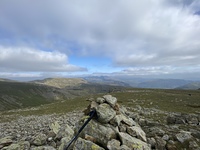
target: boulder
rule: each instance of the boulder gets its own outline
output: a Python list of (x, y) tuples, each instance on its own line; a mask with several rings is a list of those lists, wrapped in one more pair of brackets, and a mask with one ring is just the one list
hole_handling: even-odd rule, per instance
[(117, 102), (117, 99), (111, 95), (104, 95), (103, 97), (108, 104), (110, 104), (111, 107), (114, 108)]
[(20, 150), (21, 149), (19, 144), (13, 144), (9, 145), (6, 149), (7, 150)]
[(176, 137), (176, 138), (179, 142), (184, 143), (186, 141), (191, 139), (192, 137), (191, 132), (183, 131), (182, 131), (174, 136)]
[(107, 148), (110, 150), (115, 150), (119, 149), (120, 145), (120, 141), (119, 141), (115, 139), (110, 140), (112, 141), (108, 141)]
[(0, 147), (8, 146), (9, 145), (13, 143), (12, 138), (13, 137), (8, 136), (7, 137), (1, 138), (0, 141)]
[(97, 103), (101, 104), (105, 102), (106, 100), (104, 98), (98, 97), (96, 100)]
[(139, 139), (136, 138), (131, 136), (128, 134), (123, 132), (119, 132), (119, 137), (122, 142), (122, 144), (128, 146), (128, 147), (133, 149), (136, 150), (151, 150), (151, 149), (148, 144), (144, 142)]
[(49, 126), (52, 131), (56, 134), (57, 134), (61, 127), (58, 123), (57, 121), (53, 123)]
[(101, 104), (97, 107), (96, 111), (97, 113), (98, 121), (102, 123), (107, 123), (112, 119), (115, 117), (116, 113), (114, 110), (115, 109), (112, 109), (110, 105), (105, 103), (102, 104)]
[[(104, 147), (107, 147), (107, 143), (112, 139), (116, 139), (117, 135), (117, 133), (113, 128), (113, 127), (108, 124), (101, 124), (95, 120), (91, 120), (88, 124), (83, 130), (81, 134), (82, 139), (83, 138), (88, 135), (94, 138), (95, 141), (100, 144)], [(76, 129), (78, 129), (82, 126), (84, 122), (80, 121), (76, 124)]]
[(127, 133), (130, 133), (128, 134), (134, 137), (136, 137), (141, 140), (145, 142), (147, 141), (145, 132), (139, 127), (137, 126), (131, 126), (133, 127), (128, 127), (127, 129)]
[(61, 139), (64, 137), (71, 137), (69, 138), (73, 137), (74, 133), (74, 129), (73, 131), (69, 125), (67, 123), (64, 127), (59, 130), (55, 138), (56, 139), (60, 140)]
[(32, 150), (56, 150), (54, 147), (50, 146), (40, 146), (36, 147), (30, 149)]
[(34, 138), (32, 143), (37, 146), (41, 146), (45, 144), (47, 139), (47, 136), (44, 134), (41, 133), (39, 134), (35, 137)]
[(83, 138), (78, 138), (74, 145), (74, 146), (73, 150), (103, 150), (105, 149), (96, 144), (90, 141), (82, 139)]

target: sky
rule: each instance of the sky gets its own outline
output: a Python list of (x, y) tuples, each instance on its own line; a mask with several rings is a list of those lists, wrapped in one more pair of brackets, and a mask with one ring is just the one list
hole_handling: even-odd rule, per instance
[(137, 1), (133, 0), (53, 0), (0, 0), (0, 78), (32, 78), (61, 77), (87, 75), (106, 75), (111, 76), (124, 75), (144, 77), (177, 78), (200, 79), (200, 0), (141, 0)]

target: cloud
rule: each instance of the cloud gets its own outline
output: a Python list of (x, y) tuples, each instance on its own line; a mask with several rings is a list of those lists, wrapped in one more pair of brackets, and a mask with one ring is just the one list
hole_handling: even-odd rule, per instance
[(5, 71), (17, 72), (15, 71), (42, 72), (68, 72), (81, 71), (85, 71), (88, 69), (72, 65), (67, 62), (68, 60), (67, 55), (59, 52), (54, 51), (52, 52), (42, 51), (34, 49), (28, 48), (14, 48), (0, 47), (0, 64), (1, 72)]
[[(29, 47), (35, 49), (40, 49), (46, 54), (53, 55), (55, 49), (60, 52), (55, 55), (61, 67), (53, 67), (59, 65), (52, 61), (54, 65), (46, 67), (41, 65), (41, 69), (52, 70), (76, 70), (85, 70), (76, 67), (64, 62), (64, 57), (72, 55), (78, 55), (82, 57), (87, 56), (103, 56), (111, 59), (114, 67), (134, 68), (139, 71), (149, 73), (156, 68), (162, 72), (172, 72), (179, 68), (186, 70), (185, 68), (195, 67), (198, 68), (200, 63), (200, 55), (199, 51), (200, 43), (200, 16), (195, 14), (199, 13), (200, 4), (199, 0), (146, 0), (134, 1), (130, 0), (120, 1), (113, 0), (109, 1), (105, 0), (95, 0), (73, 1), (65, 0), (55, 1), (51, 0), (35, 1), (17, 0), (13, 2), (7, 1), (0, 1), (0, 35), (1, 45), (5, 46), (20, 47)], [(44, 52), (47, 49), (53, 52)], [(14, 66), (21, 70), (20, 66)], [(39, 63), (41, 60), (36, 59)], [(165, 66), (169, 66), (171, 69)]]

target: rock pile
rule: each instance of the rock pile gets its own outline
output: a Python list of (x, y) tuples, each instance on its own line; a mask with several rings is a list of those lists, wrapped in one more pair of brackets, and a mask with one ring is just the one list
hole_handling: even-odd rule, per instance
[[(94, 109), (96, 110), (96, 119), (92, 119), (82, 132), (80, 136), (73, 146), (75, 150), (81, 149), (102, 150), (106, 149), (111, 150), (147, 150), (151, 149), (149, 145), (145, 142), (147, 141), (145, 132), (141, 128), (133, 119), (128, 117), (125, 112), (127, 112), (125, 108), (119, 106), (116, 98), (110, 95), (106, 95), (93, 101), (85, 111), (85, 115), (88, 115), (89, 112)], [(76, 123), (76, 129), (79, 129), (86, 120), (84, 116), (83, 119)]]

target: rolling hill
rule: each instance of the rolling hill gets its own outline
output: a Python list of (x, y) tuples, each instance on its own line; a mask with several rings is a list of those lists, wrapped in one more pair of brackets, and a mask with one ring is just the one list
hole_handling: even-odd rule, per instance
[(30, 107), (37, 106), (54, 102), (57, 100), (63, 100), (72, 99), (78, 96), (82, 96), (90, 94), (102, 93), (106, 93), (111, 91), (115, 91), (123, 89), (123, 88), (124, 87), (101, 84), (93, 83), (89, 83), (86, 81), (82, 79), (72, 78), (47, 78), (49, 79), (40, 80), (29, 82), (24, 82), (8, 81), (6, 80), (0, 81), (0, 111), (12, 109)]

